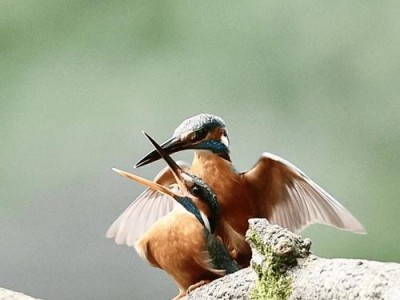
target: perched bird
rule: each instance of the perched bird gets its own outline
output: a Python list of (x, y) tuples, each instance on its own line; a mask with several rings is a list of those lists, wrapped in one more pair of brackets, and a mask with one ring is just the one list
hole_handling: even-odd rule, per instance
[[(122, 175), (144, 185), (149, 189), (167, 196), (164, 200), (171, 199), (179, 204), (149, 227), (135, 242), (134, 246), (139, 255), (148, 261), (151, 265), (163, 269), (173, 277), (179, 288), (179, 294), (173, 299), (178, 299), (184, 296), (189, 291), (210, 281), (238, 270), (239, 266), (231, 257), (221, 239), (213, 233), (219, 221), (219, 206), (215, 195), (209, 187), (198, 177), (186, 172), (167, 155), (152, 139), (148, 137), (167, 163), (179, 189), (173, 189), (120, 170), (112, 169)], [(124, 230), (125, 212), (116, 220), (107, 233), (107, 237), (115, 238), (117, 242), (131, 242), (125, 235)], [(120, 228), (125, 239), (121, 238)]]
[[(229, 139), (225, 123), (220, 117), (208, 114), (199, 114), (184, 121), (177, 127), (172, 137), (160, 146), (169, 154), (188, 149), (195, 150), (190, 172), (204, 180), (215, 193), (219, 201), (221, 213), (221, 222), (216, 231), (228, 245), (236, 250), (238, 255), (238, 261), (244, 266), (248, 265), (251, 253), (249, 248), (244, 239), (245, 233), (248, 227), (248, 219), (258, 217), (266, 218), (272, 223), (277, 224), (290, 230), (296, 232), (313, 223), (321, 223), (358, 233), (365, 233), (364, 228), (356, 218), (328, 193), (314, 182), (308, 176), (295, 166), (279, 156), (269, 153), (263, 153), (255, 165), (246, 172), (239, 172), (233, 165), (230, 158)], [(161, 157), (157, 151), (152, 151), (136, 163), (134, 167), (139, 167), (157, 160)]]

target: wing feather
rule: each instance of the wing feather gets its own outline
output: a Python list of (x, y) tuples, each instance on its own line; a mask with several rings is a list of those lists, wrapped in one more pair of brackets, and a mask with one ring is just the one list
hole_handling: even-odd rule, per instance
[(274, 223), (287, 228), (292, 231), (299, 231), (313, 223), (320, 223), (330, 225), (342, 229), (349, 230), (359, 233), (366, 233), (363, 227), (360, 223), (350, 212), (327, 192), (319, 186), (294, 165), (276, 155), (268, 153), (264, 153), (256, 165), (244, 175), (258, 191), (259, 196), (265, 203), (260, 206), (264, 208), (264, 214), (270, 222)]
[(109, 238), (113, 238), (117, 244), (125, 244), (129, 246), (134, 246), (135, 241), (145, 232), (158, 220), (176, 208), (182, 206), (172, 198), (159, 193), (150, 189), (146, 189), (113, 223), (107, 232), (106, 236)]
[[(106, 238), (113, 238), (117, 244), (125, 244), (129, 246), (134, 246), (135, 242), (158, 220), (176, 208), (182, 208), (182, 206), (172, 198), (151, 189), (147, 188), (144, 192), (137, 197), (113, 223), (108, 230), (106, 234)], [(158, 173), (154, 180), (157, 183), (167, 186), (176, 191), (179, 189), (170, 169), (166, 167)], [(178, 165), (185, 170), (188, 169), (188, 165), (178, 160)]]

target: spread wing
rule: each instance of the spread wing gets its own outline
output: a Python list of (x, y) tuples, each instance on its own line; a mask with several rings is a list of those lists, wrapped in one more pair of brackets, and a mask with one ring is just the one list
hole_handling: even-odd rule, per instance
[[(145, 232), (159, 219), (178, 207), (182, 207), (177, 201), (170, 197), (147, 188), (143, 193), (139, 195), (119, 217), (115, 220), (106, 233), (106, 238), (113, 238), (117, 244), (125, 244), (129, 246), (134, 246), (135, 241), (139, 239), (141, 235)], [(167, 186), (173, 189), (178, 189), (175, 179), (170, 169), (166, 167), (158, 173), (154, 180), (156, 182), (162, 185)], [(189, 168), (187, 164), (181, 161), (176, 162), (182, 169), (186, 170)]]
[(243, 176), (254, 186), (256, 193), (256, 199), (261, 199), (258, 204), (261, 209), (261, 214), (271, 222), (287, 228), (292, 231), (298, 231), (313, 223), (320, 223), (330, 225), (341, 229), (350, 230), (357, 233), (365, 233), (364, 228), (356, 218), (343, 206), (328, 193), (309, 178), (299, 169), (295, 166), (287, 161), (273, 154), (268, 153), (264, 153), (256, 165)]

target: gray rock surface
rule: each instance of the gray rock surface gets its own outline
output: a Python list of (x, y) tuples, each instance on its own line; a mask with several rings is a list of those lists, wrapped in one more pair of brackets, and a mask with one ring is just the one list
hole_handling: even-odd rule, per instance
[[(355, 259), (328, 259), (320, 258), (310, 253), (311, 241), (278, 226), (269, 224), (266, 219), (251, 219), (249, 228), (246, 237), (252, 248), (253, 256), (251, 263), (251, 267), (243, 269), (235, 273), (221, 278), (196, 289), (183, 298), (187, 300), (200, 299), (206, 300), (217, 299), (252, 299), (301, 300), (342, 299), (395, 300), (400, 299), (400, 263), (386, 263)], [(39, 300), (26, 295), (2, 288), (0, 288), (0, 300)]]
[[(265, 293), (272, 292), (267, 299), (289, 299), (293, 300), (330, 299), (368, 299), (373, 300), (384, 299), (391, 300), (400, 299), (400, 263), (386, 263), (354, 259), (326, 259), (310, 254), (311, 241), (294, 234), (289, 231), (278, 226), (269, 224), (266, 219), (252, 219), (247, 234), (247, 239), (252, 247), (253, 257), (250, 267), (212, 282), (197, 289), (188, 294), (184, 299), (266, 299)], [(281, 279), (287, 280), (291, 284), (286, 293), (282, 296), (273, 295), (277, 289), (276, 283)], [(270, 282), (271, 274), (279, 280)]]

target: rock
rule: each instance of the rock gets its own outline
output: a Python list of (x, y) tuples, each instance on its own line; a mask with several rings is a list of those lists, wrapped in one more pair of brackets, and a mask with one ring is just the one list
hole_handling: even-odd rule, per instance
[(386, 263), (355, 259), (324, 259), (311, 254), (311, 241), (278, 226), (270, 224), (264, 219), (250, 219), (249, 224), (249, 229), (246, 235), (247, 240), (252, 248), (253, 255), (250, 267), (223, 277), (199, 288), (194, 290), (183, 299), (269, 299), (277, 300), (346, 299), (368, 299), (373, 300), (384, 299), (391, 300), (400, 299), (400, 263)]

